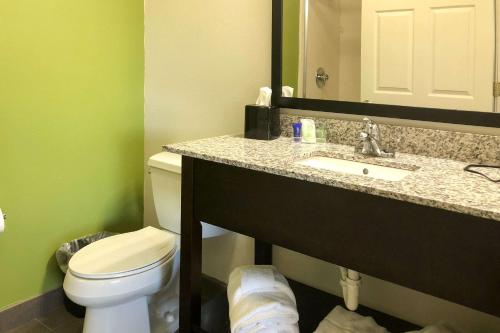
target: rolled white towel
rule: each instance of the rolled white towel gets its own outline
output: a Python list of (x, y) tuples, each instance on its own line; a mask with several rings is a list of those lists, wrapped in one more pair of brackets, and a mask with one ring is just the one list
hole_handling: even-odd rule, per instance
[(298, 333), (298, 327), (297, 325), (299, 318), (294, 299), (292, 299), (287, 295), (281, 292), (263, 292), (246, 295), (245, 298), (238, 302), (229, 309), (229, 313), (232, 333), (244, 333), (263, 332)]
[(410, 333), (460, 333), (459, 331), (454, 328), (449, 324), (444, 322), (439, 322), (437, 324), (425, 327), (424, 329), (417, 331), (407, 332)]
[(337, 306), (331, 311), (319, 325), (314, 333), (387, 333), (387, 330), (383, 327), (379, 326), (371, 317), (364, 317), (354, 312), (349, 311), (340, 306)]
[(227, 291), (228, 299), (230, 308), (249, 295), (256, 293), (277, 292), (281, 292), (285, 294), (292, 300), (294, 305), (296, 304), (295, 296), (290, 288), (287, 280), (274, 266), (266, 265), (255, 266), (241, 266), (234, 269), (230, 274)]
[(296, 299), (285, 277), (273, 266), (261, 265), (263, 266), (242, 266), (233, 270), (229, 278), (228, 289), (229, 311), (232, 333), (279, 333), (298, 333), (298, 321), (299, 317), (296, 307)]

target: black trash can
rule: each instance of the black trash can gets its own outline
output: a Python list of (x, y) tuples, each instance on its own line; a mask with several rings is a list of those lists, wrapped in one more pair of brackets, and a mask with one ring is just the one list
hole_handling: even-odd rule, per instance
[[(65, 275), (68, 269), (68, 264), (72, 256), (80, 250), (86, 246), (92, 243), (105, 238), (112, 236), (117, 234), (110, 232), (104, 231), (98, 233), (82, 237), (63, 244), (59, 248), (56, 252), (56, 259), (59, 266), (62, 271)], [(79, 305), (73, 302), (65, 295), (64, 304), (67, 311), (73, 315), (82, 319), (85, 315), (85, 307)]]

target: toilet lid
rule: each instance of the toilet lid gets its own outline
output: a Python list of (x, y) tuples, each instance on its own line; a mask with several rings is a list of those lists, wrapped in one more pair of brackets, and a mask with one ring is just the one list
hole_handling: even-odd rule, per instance
[(85, 247), (76, 253), (71, 259), (68, 266), (71, 273), (79, 277), (91, 279), (100, 279), (120, 277), (134, 274), (139, 271), (147, 270), (155, 266), (154, 264), (172, 256), (175, 252), (176, 248), (176, 240), (174, 234), (151, 227), (147, 227), (138, 231), (126, 233), (102, 239)]

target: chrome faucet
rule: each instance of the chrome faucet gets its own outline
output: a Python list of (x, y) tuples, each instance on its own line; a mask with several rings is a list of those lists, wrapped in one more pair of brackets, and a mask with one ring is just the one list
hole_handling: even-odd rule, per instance
[(382, 140), (380, 131), (379, 127), (375, 122), (368, 118), (364, 118), (364, 129), (361, 131), (360, 136), (361, 141), (359, 145), (355, 147), (355, 151), (364, 155), (380, 157), (395, 157), (395, 152), (390, 152), (382, 148), (381, 142)]

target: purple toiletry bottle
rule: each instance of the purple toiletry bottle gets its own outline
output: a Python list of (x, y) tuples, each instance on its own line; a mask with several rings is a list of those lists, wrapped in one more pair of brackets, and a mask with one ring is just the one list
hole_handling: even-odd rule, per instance
[(302, 123), (300, 122), (296, 123), (292, 123), (293, 133), (293, 141), (296, 142), (301, 142), (302, 132)]

